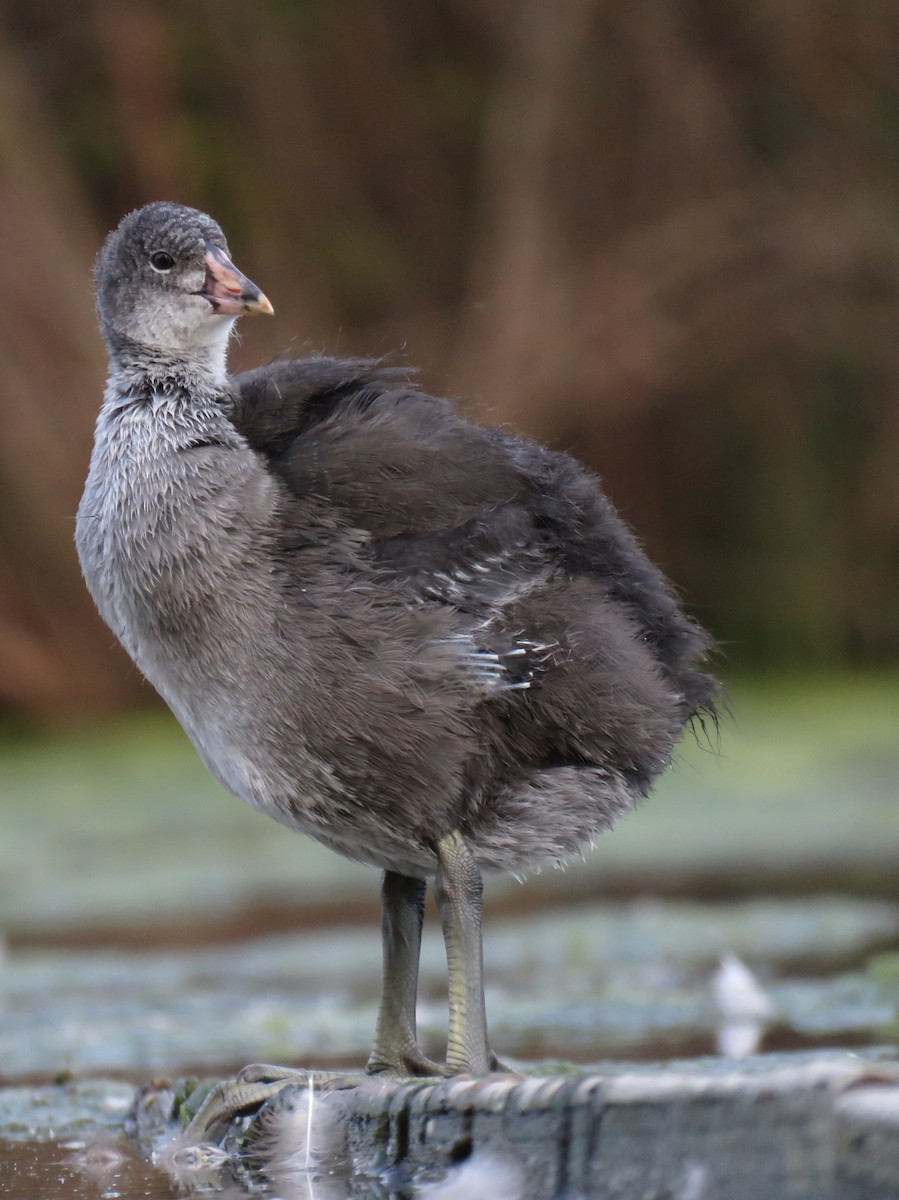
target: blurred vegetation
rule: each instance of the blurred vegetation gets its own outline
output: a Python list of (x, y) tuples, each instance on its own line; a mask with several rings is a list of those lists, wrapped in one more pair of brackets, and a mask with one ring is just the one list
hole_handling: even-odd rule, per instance
[(254, 0), (84, 0), (8, 0), (0, 15), (0, 421), (0, 706), (44, 718), (119, 706), (141, 695), (141, 684), (91, 610), (71, 547), (72, 525), (104, 374), (90, 298), (89, 266), (106, 230), (129, 208), (162, 196), (207, 208), (224, 224), (237, 260), (275, 301), (277, 320), (247, 324), (233, 358), (236, 367), (304, 349), (403, 354), (422, 365), (428, 384), (465, 397), (473, 413), (572, 449), (602, 474), (615, 500), (739, 666), (766, 663), (882, 664), (899, 658), (899, 9), (873, 0), (683, 0), (430, 0)]

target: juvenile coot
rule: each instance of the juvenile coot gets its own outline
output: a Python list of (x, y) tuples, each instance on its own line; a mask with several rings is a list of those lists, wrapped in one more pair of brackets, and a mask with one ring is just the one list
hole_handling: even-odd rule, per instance
[[(220, 226), (199, 210), (157, 202), (126, 216), (99, 254), (96, 271), (99, 320), (109, 349), (109, 377), (75, 536), (84, 576), (105, 621), (178, 718), (213, 776), (253, 806), (347, 856), (382, 869), (384, 986), (369, 1073), (484, 1073), (499, 1066), (488, 1041), (482, 984), (481, 870), (526, 873), (564, 862), (609, 829), (646, 794), (691, 718), (713, 706), (716, 684), (701, 668), (707, 635), (685, 616), (661, 572), (648, 561), (593, 477), (570, 457), (461, 418), (447, 401), (420, 392), (404, 371), (357, 359), (315, 357), (275, 363), (234, 377), (226, 371), (226, 343), (237, 315), (273, 311), (262, 292), (233, 266)], [(419, 1050), (414, 1019), (425, 884), (434, 879), (448, 959), (450, 1016), (446, 1066), (437, 1068)]]

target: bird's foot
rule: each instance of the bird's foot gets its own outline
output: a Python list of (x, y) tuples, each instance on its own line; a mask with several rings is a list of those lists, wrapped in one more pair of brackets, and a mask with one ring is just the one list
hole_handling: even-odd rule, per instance
[(215, 1126), (225, 1124), (239, 1116), (251, 1115), (286, 1086), (293, 1084), (314, 1087), (324, 1085), (331, 1087), (353, 1086), (364, 1081), (366, 1077), (360, 1073), (306, 1070), (266, 1064), (251, 1064), (241, 1070), (233, 1080), (222, 1081), (213, 1087), (187, 1125), (182, 1136), (186, 1144), (197, 1144), (208, 1140), (210, 1132)]
[(447, 1067), (441, 1070), (441, 1074), (445, 1077), (466, 1076), (476, 1078), (491, 1074), (503, 1074), (523, 1077), (521, 1072), (500, 1060), (494, 1052), (488, 1048), (486, 1059), (469, 1056), (453, 1055)]
[(523, 1077), (520, 1071), (506, 1064), (491, 1050), (489, 1056), (489, 1069), (490, 1073), (495, 1073), (506, 1074)]
[[(428, 1058), (416, 1047), (395, 1053), (372, 1053), (364, 1073), (356, 1071), (320, 1071), (257, 1063), (246, 1066), (231, 1080), (225, 1080), (213, 1086), (185, 1127), (183, 1137), (185, 1144), (193, 1145), (209, 1140), (211, 1131), (217, 1126), (226, 1124), (237, 1117), (251, 1115), (288, 1085), (296, 1085), (325, 1089), (329, 1091), (359, 1086), (378, 1078), (393, 1080), (439, 1079), (456, 1074), (482, 1074), (462, 1067), (452, 1068), (440, 1065)], [(518, 1073), (500, 1061), (491, 1051), (489, 1057), (489, 1072), (514, 1074)]]
[(446, 1076), (447, 1072), (446, 1068), (426, 1057), (417, 1047), (392, 1052), (388, 1050), (377, 1050), (372, 1052), (366, 1067), (366, 1075), (397, 1079), (420, 1078), (441, 1078)]

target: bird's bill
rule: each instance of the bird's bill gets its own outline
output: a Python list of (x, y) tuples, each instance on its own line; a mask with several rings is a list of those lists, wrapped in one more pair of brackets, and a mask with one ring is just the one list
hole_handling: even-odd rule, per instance
[(256, 285), (237, 269), (224, 252), (211, 242), (207, 242), (205, 259), (206, 265), (206, 277), (203, 290), (199, 294), (210, 301), (215, 313), (227, 315), (240, 315), (246, 313), (273, 314), (274, 310), (269, 300)]

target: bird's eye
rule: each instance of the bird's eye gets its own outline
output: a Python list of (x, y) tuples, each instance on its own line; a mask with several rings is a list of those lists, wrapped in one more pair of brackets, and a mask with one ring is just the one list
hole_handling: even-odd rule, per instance
[(152, 268), (160, 272), (166, 272), (172, 269), (175, 264), (174, 258), (168, 253), (164, 251), (157, 251), (152, 253), (149, 260)]

